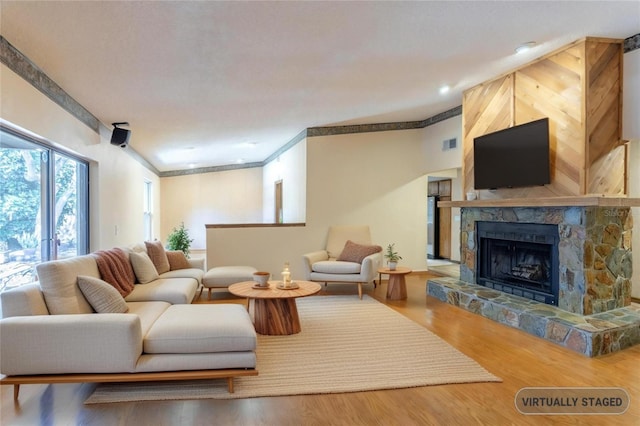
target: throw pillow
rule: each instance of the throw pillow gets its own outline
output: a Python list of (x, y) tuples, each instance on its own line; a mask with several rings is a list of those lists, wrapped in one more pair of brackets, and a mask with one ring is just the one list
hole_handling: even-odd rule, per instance
[(351, 262), (362, 263), (363, 259), (368, 256), (375, 253), (382, 251), (382, 247), (377, 245), (363, 245), (355, 243), (349, 239), (345, 244), (345, 245), (337, 260)]
[(126, 313), (129, 309), (124, 299), (114, 287), (108, 283), (98, 278), (87, 276), (78, 276), (77, 280), (79, 288), (89, 303), (97, 313)]
[(100, 273), (100, 278), (115, 287), (123, 298), (133, 291), (136, 278), (127, 252), (120, 248), (114, 248), (109, 250), (102, 250), (95, 252), (90, 255), (94, 258)]
[(159, 275), (169, 271), (170, 267), (168, 259), (165, 250), (160, 241), (148, 242), (148, 240), (145, 244), (147, 251), (147, 253), (152, 261)]
[(129, 256), (134, 272), (139, 283), (144, 284), (156, 280), (159, 276), (155, 266), (149, 257), (147, 253), (143, 252), (139, 253), (135, 252), (131, 252)]
[(191, 265), (182, 251), (166, 251), (166, 252), (170, 266), (171, 271), (175, 270), (191, 268)]

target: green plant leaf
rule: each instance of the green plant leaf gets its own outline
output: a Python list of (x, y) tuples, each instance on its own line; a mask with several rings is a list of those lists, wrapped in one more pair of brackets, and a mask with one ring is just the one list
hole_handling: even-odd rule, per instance
[(190, 240), (188, 230), (184, 226), (183, 221), (178, 228), (174, 227), (172, 231), (169, 235), (167, 241), (167, 249), (171, 250), (175, 250), (182, 251), (188, 259), (190, 256), (190, 249), (193, 239)]

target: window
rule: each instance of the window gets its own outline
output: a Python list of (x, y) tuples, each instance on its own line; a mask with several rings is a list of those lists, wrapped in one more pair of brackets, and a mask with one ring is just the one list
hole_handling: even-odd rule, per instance
[(40, 262), (86, 254), (89, 248), (88, 219), (88, 163), (47, 145), (42, 142), (0, 125), (0, 291), (36, 280), (34, 265)]
[(143, 207), (144, 241), (153, 241), (153, 214), (152, 183), (151, 181), (146, 180), (144, 181), (143, 196), (144, 200), (143, 201), (144, 206)]

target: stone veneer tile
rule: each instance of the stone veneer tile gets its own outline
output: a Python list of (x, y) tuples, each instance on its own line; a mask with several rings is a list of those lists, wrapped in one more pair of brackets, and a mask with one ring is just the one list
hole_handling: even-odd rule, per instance
[(559, 323), (555, 321), (548, 321), (544, 337), (548, 340), (553, 341), (557, 343), (563, 343), (568, 335), (571, 329), (569, 326)]
[(547, 318), (538, 317), (529, 313), (524, 313), (520, 315), (520, 323), (518, 328), (523, 330), (533, 335), (540, 337), (545, 337), (546, 332)]
[(590, 356), (594, 356), (591, 350), (592, 345), (590, 343), (590, 339), (588, 339), (587, 334), (576, 329), (572, 329), (569, 333), (567, 338), (564, 343), (566, 347), (574, 351)]

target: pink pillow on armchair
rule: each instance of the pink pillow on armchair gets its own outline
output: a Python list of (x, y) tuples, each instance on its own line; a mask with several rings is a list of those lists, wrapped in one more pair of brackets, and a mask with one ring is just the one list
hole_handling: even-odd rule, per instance
[(377, 245), (363, 245), (355, 243), (349, 239), (345, 244), (344, 248), (336, 260), (341, 261), (345, 261), (349, 262), (362, 263), (363, 259), (368, 256), (372, 254), (377, 253), (382, 251), (382, 247)]

